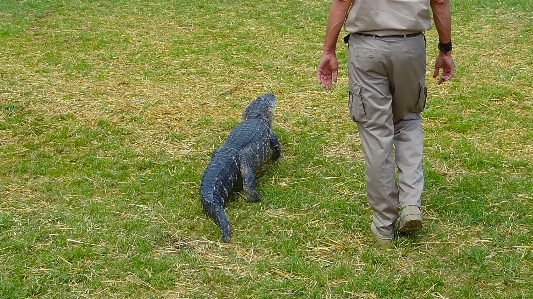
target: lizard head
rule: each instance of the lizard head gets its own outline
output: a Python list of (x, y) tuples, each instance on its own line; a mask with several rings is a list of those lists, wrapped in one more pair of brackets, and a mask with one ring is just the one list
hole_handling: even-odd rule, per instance
[(258, 97), (253, 101), (247, 105), (243, 112), (242, 116), (243, 120), (248, 119), (260, 119), (266, 122), (271, 127), (276, 101), (275, 97), (272, 93), (268, 93)]

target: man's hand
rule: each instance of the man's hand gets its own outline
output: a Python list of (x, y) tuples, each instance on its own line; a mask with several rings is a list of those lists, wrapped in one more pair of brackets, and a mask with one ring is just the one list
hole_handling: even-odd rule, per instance
[(442, 74), (439, 79), (438, 83), (439, 85), (444, 82), (450, 80), (454, 75), (455, 70), (454, 68), (454, 64), (452, 56), (450, 51), (447, 55), (439, 51), (439, 53), (436, 59), (435, 65), (435, 69), (433, 74), (433, 78), (436, 78), (439, 74), (441, 68), (442, 70)]
[(324, 53), (321, 59), (317, 68), (317, 80), (326, 90), (330, 90), (332, 86), (332, 82), (336, 82), (338, 75), (338, 62), (335, 54), (328, 54)]

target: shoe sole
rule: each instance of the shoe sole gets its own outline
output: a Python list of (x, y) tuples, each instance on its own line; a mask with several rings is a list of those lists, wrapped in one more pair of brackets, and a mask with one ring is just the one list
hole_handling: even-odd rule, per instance
[(398, 232), (403, 233), (410, 233), (418, 231), (422, 228), (422, 220), (420, 215), (409, 215), (402, 219), (401, 218), (399, 229), (398, 227)]

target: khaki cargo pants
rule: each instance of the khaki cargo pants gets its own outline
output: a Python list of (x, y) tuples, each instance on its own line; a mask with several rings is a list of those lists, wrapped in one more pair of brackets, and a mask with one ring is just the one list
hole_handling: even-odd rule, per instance
[(420, 199), (423, 187), (422, 156), (423, 147), (420, 112), (424, 110), (427, 94), (425, 82), (426, 48), (424, 34), (410, 37), (376, 37), (364, 35), (350, 34), (348, 49), (349, 108), (351, 117), (357, 124), (359, 134), (363, 145), (366, 168), (366, 185), (368, 202), (373, 211), (373, 223), (380, 234), (384, 236), (392, 236), (395, 223), (398, 218), (398, 208), (412, 205), (421, 207)]

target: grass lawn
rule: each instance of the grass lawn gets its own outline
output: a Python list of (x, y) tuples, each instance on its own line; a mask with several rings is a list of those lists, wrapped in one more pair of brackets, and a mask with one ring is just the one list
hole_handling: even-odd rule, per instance
[[(345, 48), (339, 39), (340, 79), (331, 91), (324, 91), (316, 82), (315, 71), (320, 55), (330, 1), (288, 0), (271, 1), (103, 0), (1, 0), (0, 5), (0, 298), (533, 298), (533, 26), (533, 2), (529, 0), (452, 0), (454, 55), (457, 71), (452, 81), (439, 86), (431, 76), (437, 49), (436, 30), (427, 31), (429, 100), (424, 114), (426, 187), (423, 195), (424, 227), (420, 234), (395, 240), (391, 249), (377, 245), (369, 229), (372, 214), (366, 202), (362, 150), (355, 125), (348, 116)], [(220, 145), (248, 102), (266, 92), (273, 92), (278, 99), (273, 128), (281, 141), (283, 160), (264, 169), (257, 185), (264, 200), (253, 204), (244, 202), (241, 193), (225, 208), (233, 228), (232, 242), (222, 244), (217, 226), (203, 215), (198, 192), (200, 178), (214, 148)]]

